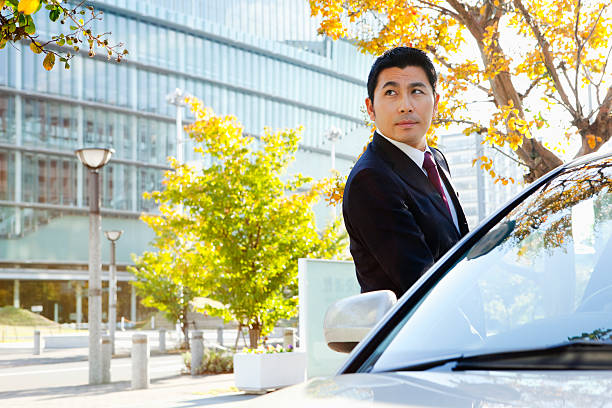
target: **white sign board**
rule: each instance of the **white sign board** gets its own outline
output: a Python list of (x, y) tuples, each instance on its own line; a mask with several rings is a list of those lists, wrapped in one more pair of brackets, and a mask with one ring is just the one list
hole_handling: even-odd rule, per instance
[(328, 348), (324, 338), (323, 326), (324, 318), (327, 308), (340, 299), (360, 293), (360, 287), (356, 278), (353, 262), (309, 259), (300, 259), (298, 275), (299, 287), (299, 327), (300, 347), (307, 352), (307, 378), (333, 375), (347, 358), (348, 354), (336, 352)]
[(35, 305), (31, 306), (31, 311), (37, 313), (39, 313), (43, 311), (43, 306), (41, 305)]

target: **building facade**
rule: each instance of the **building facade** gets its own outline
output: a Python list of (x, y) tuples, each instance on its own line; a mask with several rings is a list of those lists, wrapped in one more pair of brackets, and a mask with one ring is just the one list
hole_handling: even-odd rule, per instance
[[(513, 197), (521, 188), (520, 181), (522, 181), (521, 168), (508, 158), (494, 151), (482, 144), (480, 135), (476, 134), (467, 136), (462, 133), (440, 134), (439, 141), (439, 146), (444, 153), (449, 163), (453, 183), (457, 191), (469, 225), (471, 229), (502, 205)], [(485, 155), (493, 158), (496, 172), (506, 177), (511, 177), (517, 182), (505, 185), (500, 182), (496, 183), (487, 172), (480, 169), (480, 163), (473, 165), (473, 159)], [(508, 152), (509, 157), (513, 152)]]
[[(148, 227), (137, 218), (143, 212), (155, 211), (153, 202), (142, 199), (142, 193), (160, 188), (168, 157), (182, 155), (187, 162), (194, 159), (190, 143), (177, 143), (175, 117), (177, 108), (165, 100), (177, 87), (199, 98), (217, 113), (236, 115), (250, 135), (261, 135), (265, 126), (276, 128), (304, 126), (303, 138), (292, 170), (318, 178), (329, 175), (331, 159), (326, 133), (332, 125), (343, 130), (345, 136), (336, 144), (335, 166), (346, 174), (368, 138), (360, 105), (365, 96), (365, 79), (372, 60), (346, 42), (332, 42), (316, 35), (316, 22), (311, 18), (307, 1), (295, 0), (217, 0), (145, 1), (107, 0), (87, 3), (104, 12), (103, 19), (94, 25), (94, 32), (112, 32), (112, 42), (124, 42), (130, 57), (118, 64), (102, 55), (91, 58), (84, 54), (76, 56), (68, 71), (58, 64), (50, 73), (42, 68), (42, 56), (31, 53), (26, 43), (0, 50), (0, 305), (43, 306), (43, 315), (60, 322), (85, 321), (86, 311), (88, 213), (87, 172), (73, 154), (76, 148), (101, 144), (116, 149), (110, 163), (102, 169), (102, 229), (124, 229), (124, 234), (117, 243), (119, 278), (119, 316), (137, 319), (137, 302), (127, 282), (132, 278), (125, 268), (131, 261), (131, 254), (143, 253), (153, 236)], [(44, 39), (62, 27), (41, 14), (37, 22), (37, 33)], [(103, 238), (103, 280), (109, 256), (109, 243)], [(322, 222), (330, 212), (322, 205), (317, 211)]]

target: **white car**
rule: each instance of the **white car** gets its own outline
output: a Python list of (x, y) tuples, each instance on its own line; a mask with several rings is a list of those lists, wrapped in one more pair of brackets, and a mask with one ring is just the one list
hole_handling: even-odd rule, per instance
[[(335, 377), (314, 379), (246, 402), (246, 406), (277, 407), (387, 407), (402, 406), (453, 407), (517, 406), (524, 407), (612, 407), (612, 156), (588, 156), (557, 169), (539, 179), (463, 239), (439, 261), (393, 306), (393, 296), (385, 292), (374, 292), (342, 300), (328, 311), (325, 327), (328, 343), (336, 350), (353, 350)], [(381, 308), (390, 310), (362, 340), (368, 315), (356, 310), (369, 310), (374, 317)]]

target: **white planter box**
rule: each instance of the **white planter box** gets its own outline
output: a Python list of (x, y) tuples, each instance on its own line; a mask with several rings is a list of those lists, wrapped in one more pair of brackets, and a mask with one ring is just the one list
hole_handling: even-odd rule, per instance
[(244, 391), (256, 391), (256, 392), (279, 388), (299, 383), (305, 381), (306, 377), (306, 352), (295, 351), (294, 352), (274, 353), (266, 354), (236, 353), (233, 358), (235, 383), (237, 388)]

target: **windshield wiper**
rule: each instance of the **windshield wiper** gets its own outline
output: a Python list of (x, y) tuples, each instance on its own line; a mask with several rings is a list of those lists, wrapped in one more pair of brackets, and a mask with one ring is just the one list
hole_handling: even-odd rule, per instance
[(452, 363), (456, 363), (448, 368), (454, 371), (473, 370), (612, 370), (612, 343), (606, 342), (573, 341), (542, 348), (516, 350), (474, 355), (458, 355), (431, 361), (426, 361), (397, 369), (393, 371), (422, 371)]

